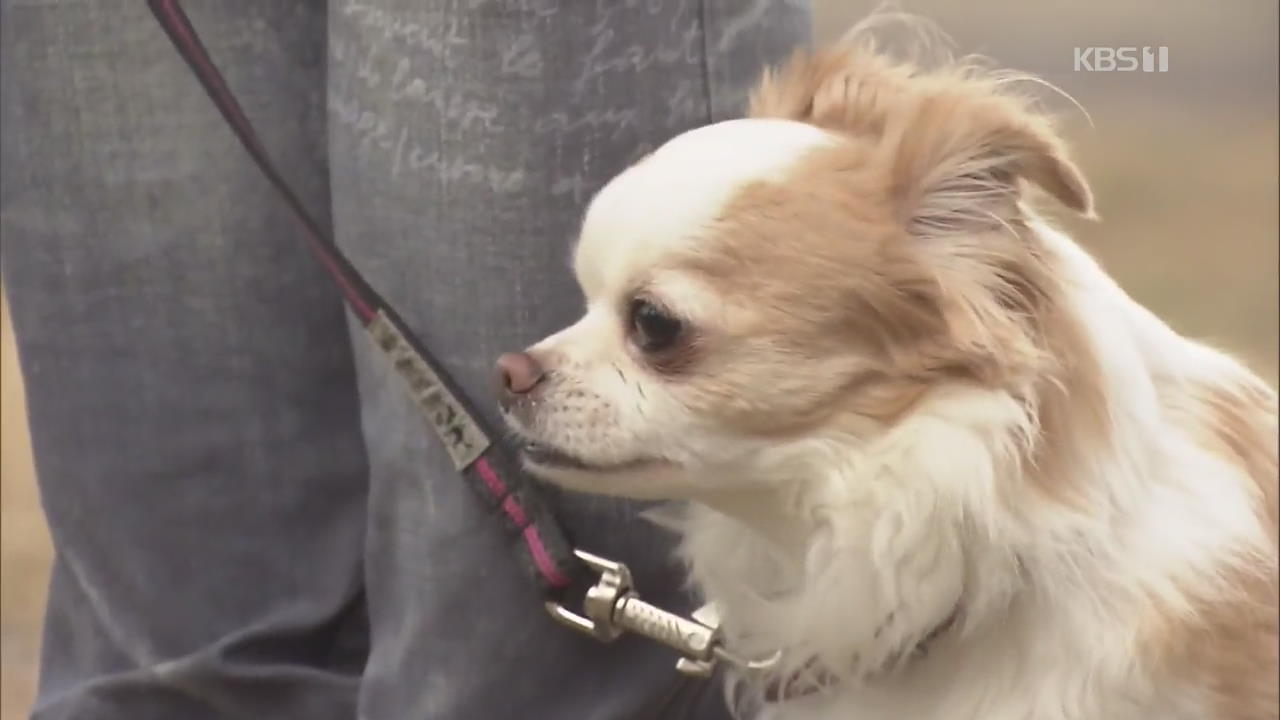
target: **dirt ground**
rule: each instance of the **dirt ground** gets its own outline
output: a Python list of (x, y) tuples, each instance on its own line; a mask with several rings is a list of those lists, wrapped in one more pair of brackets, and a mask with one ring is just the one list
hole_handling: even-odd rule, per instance
[[(1187, 334), (1212, 341), (1242, 356), (1274, 384), (1277, 376), (1277, 118), (1275, 88), (1275, 4), (1240, 2), (1241, 17), (1208, 17), (1226, 6), (1209, 3), (1131, 3), (1157, 14), (1158, 22), (1136, 10), (1079, 12), (1045, 31), (1046, 11), (1005, 20), (1005, 27), (1022, 28), (1022, 32), (991, 32), (982, 24), (1000, 10), (1027, 5), (1006, 1), (946, 4), (939, 1), (910, 3), (911, 9), (937, 15), (962, 41), (997, 38), (976, 47), (1010, 64), (1044, 74), (1079, 99), (1092, 114), (1093, 127), (1068, 112), (1068, 133), (1099, 200), (1100, 223), (1067, 222), (1080, 240), (1100, 258), (1130, 292)], [(24, 399), (6, 310), (3, 327), (2, 406), (2, 600), (2, 720), (25, 717), (32, 693), (51, 545), (39, 508), (25, 422)], [(1169, 44), (1173, 66), (1168, 77), (1080, 78), (1061, 72), (1070, 65), (1071, 45), (1104, 44), (1112, 37), (1141, 37), (1150, 26), (1162, 33), (1154, 42)], [(820, 2), (819, 35), (828, 37), (866, 9), (867, 3)]]

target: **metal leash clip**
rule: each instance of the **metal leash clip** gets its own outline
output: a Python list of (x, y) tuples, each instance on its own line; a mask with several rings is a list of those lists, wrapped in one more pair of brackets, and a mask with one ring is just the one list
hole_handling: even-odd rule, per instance
[(600, 573), (600, 579), (585, 594), (582, 614), (578, 614), (553, 601), (546, 602), (546, 609), (558, 622), (604, 642), (611, 642), (626, 632), (637, 634), (671, 647), (682, 656), (676, 663), (676, 669), (686, 675), (705, 677), (710, 675), (717, 661), (724, 660), (742, 671), (759, 672), (775, 667), (781, 658), (781, 651), (764, 660), (751, 660), (737, 656), (724, 648), (718, 628), (719, 621), (713, 606), (707, 604), (693, 613), (692, 619), (679, 616), (641, 600), (634, 588), (630, 571), (624, 564), (606, 559), (581, 550), (574, 550), (575, 555), (594, 570)]

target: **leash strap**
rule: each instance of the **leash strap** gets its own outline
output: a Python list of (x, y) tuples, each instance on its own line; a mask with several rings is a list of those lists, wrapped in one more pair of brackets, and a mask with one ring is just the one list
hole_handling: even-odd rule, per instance
[(245, 150), (281, 196), (299, 224), (308, 247), (327, 271), (346, 303), (395, 370), (405, 380), (414, 401), (444, 445), (459, 473), (502, 523), (521, 562), (548, 598), (557, 599), (570, 586), (589, 577), (588, 568), (575, 555), (570, 541), (532, 485), (479, 414), (475, 412), (439, 362), (427, 350), (389, 304), (372, 289), (321, 226), (314, 220), (274, 165), (254, 129), (211, 58), (177, 0), (147, 0), (153, 14), (227, 122)]
[[(725, 649), (714, 611), (708, 605), (688, 619), (641, 600), (626, 565), (575, 549), (529, 480), (444, 370), (387, 302), (374, 291), (306, 209), (273, 164), (260, 139), (204, 47), (177, 0), (148, 0), (149, 8), (255, 163), (278, 192), (301, 227), (304, 240), (375, 344), (406, 383), (414, 401), (440, 439), (462, 477), (501, 522), (520, 561), (543, 592), (545, 608), (557, 622), (607, 643), (627, 633), (638, 634), (678, 652), (677, 670), (692, 676), (707, 677), (722, 660), (745, 672), (764, 672), (778, 664), (781, 653), (762, 659), (742, 658)], [(568, 588), (586, 586), (579, 613), (562, 604)]]

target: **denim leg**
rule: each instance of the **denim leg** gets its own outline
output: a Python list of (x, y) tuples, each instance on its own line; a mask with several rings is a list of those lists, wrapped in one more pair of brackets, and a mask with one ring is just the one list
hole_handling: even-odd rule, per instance
[[(0, 26), (3, 268), (25, 381), (41, 494), (56, 547), (36, 719), (115, 720), (230, 718), (351, 719), (367, 648), (362, 562), (367, 476), (348, 331), (340, 304), (300, 242), (292, 221), (141, 3), (25, 2), (5, 1)], [(203, 0), (185, 6), (270, 148), (309, 206), (328, 214), (324, 87), (327, 12), (321, 3)]]
[[(684, 129), (740, 114), (745, 91), (765, 63), (777, 61), (808, 36), (809, 20), (805, 6), (778, 2), (670, 0), (335, 0), (330, 6), (329, 114), (334, 220), (338, 241), (479, 404), (490, 409), (492, 364), (499, 352), (523, 347), (581, 314), (581, 301), (567, 264), (583, 206), (604, 181)], [(593, 719), (723, 717), (720, 690), (709, 683), (699, 702), (662, 706), (678, 679), (670, 652), (630, 637), (607, 647), (553, 624), (495, 525), (456, 474), (381, 357), (359, 336), (354, 340), (372, 481), (366, 573), (374, 640), (359, 707), (366, 720), (532, 718)], [(629, 562), (646, 597), (671, 607), (690, 609), (680, 570), (670, 561), (671, 539), (636, 517), (636, 503), (556, 494), (556, 506), (580, 547)]]

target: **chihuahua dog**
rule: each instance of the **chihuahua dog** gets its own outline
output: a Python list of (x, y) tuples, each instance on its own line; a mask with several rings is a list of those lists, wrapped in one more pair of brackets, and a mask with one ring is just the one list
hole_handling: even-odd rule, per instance
[(531, 473), (580, 492), (680, 501), (675, 525), (694, 588), (717, 606), (728, 646), (742, 656), (782, 655), (776, 669), (732, 682), (728, 698), (742, 716), (871, 720), (1260, 720), (1277, 717), (1277, 400), (1274, 390), (1225, 354), (1181, 336), (1129, 297), (1081, 248), (1032, 209), (1033, 194), (1084, 216), (1094, 212), (1090, 189), (1054, 128), (1015, 76), (969, 60), (901, 58), (876, 44), (877, 30), (857, 29), (834, 47), (799, 54), (758, 83), (748, 116), (681, 134), (613, 179), (588, 205), (573, 266), (587, 303), (581, 320), (499, 363), (502, 411)]

